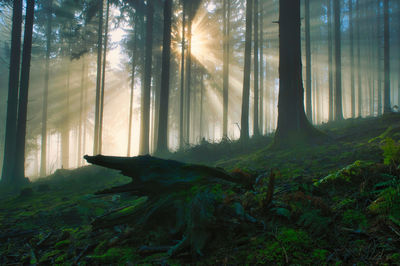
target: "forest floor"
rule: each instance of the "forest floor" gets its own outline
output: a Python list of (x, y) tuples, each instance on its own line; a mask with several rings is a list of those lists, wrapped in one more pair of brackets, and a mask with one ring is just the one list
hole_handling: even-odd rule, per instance
[[(164, 227), (134, 228), (124, 216), (145, 201), (142, 197), (123, 194), (119, 195), (94, 195), (96, 191), (130, 182), (131, 179), (120, 175), (117, 171), (94, 166), (89, 166), (73, 170), (58, 170), (52, 175), (34, 182), (22, 190), (12, 191), (0, 187), (0, 265), (38, 264), (43, 265), (138, 265), (178, 265), (187, 264), (210, 265), (384, 265), (400, 265), (400, 114), (392, 114), (377, 118), (352, 119), (323, 125), (318, 128), (331, 137), (331, 141), (325, 145), (304, 146), (283, 150), (270, 150), (272, 136), (252, 138), (244, 150), (240, 143), (227, 141), (218, 144), (206, 143), (171, 155), (171, 159), (223, 168), (227, 171), (255, 181), (250, 188), (230, 188), (212, 187), (211, 192), (220, 196), (219, 205), (235, 205), (235, 214), (227, 219), (219, 219), (214, 211), (206, 210), (207, 218), (213, 221), (213, 226), (200, 228), (211, 237), (191, 236), (192, 250), (186, 248), (179, 252), (171, 253), (171, 249), (183, 236), (184, 232), (169, 233), (175, 226), (163, 223)], [(119, 222), (110, 227), (100, 228), (95, 226), (96, 222), (111, 215)], [(273, 191), (272, 202), (268, 197), (272, 187)], [(275, 176), (275, 182), (271, 182), (271, 176)], [(205, 248), (192, 249), (197, 245)], [(201, 245), (196, 242), (206, 242)]]

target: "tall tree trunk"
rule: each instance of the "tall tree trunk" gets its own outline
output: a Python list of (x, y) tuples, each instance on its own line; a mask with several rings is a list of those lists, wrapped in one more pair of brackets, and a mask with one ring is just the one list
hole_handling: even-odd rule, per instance
[[(377, 85), (378, 93), (378, 100), (377, 98), (378, 103), (377, 106), (378, 110), (377, 115), (380, 116), (382, 115), (382, 84), (382, 62), (381, 64), (382, 56), (382, 36), (380, 35), (382, 28), (382, 15), (381, 0), (376, 1), (377, 15), (377, 20), (376, 27), (377, 27), (376, 31), (375, 31), (378, 37), (377, 40), (377, 59), (376, 57), (377, 63), (376, 61), (377, 69), (377, 73), (373, 73), (378, 75), (377, 82), (378, 80), (378, 87)], [(373, 96), (373, 101), (374, 103), (375, 99)], [(374, 104), (371, 105), (374, 106)]]
[(103, 0), (100, 0), (99, 8), (98, 12), (99, 17), (98, 30), (97, 53), (97, 69), (96, 86), (95, 109), (94, 133), (93, 153), (94, 155), (99, 154), (99, 139), (100, 117), (100, 110), (101, 88), (101, 80), (102, 58), (102, 48), (103, 20)]
[(329, 78), (328, 76), (329, 82), (329, 100), (328, 98), (329, 104), (329, 121), (333, 121), (334, 119), (334, 96), (333, 75), (333, 57), (332, 53), (333, 51), (333, 47), (332, 42), (333, 44), (332, 31), (332, 0), (328, 0), (328, 6), (327, 10), (328, 16), (328, 72)]
[(203, 118), (204, 114), (203, 114), (204, 94), (204, 74), (202, 71), (201, 75), (201, 79), (200, 98), (200, 116), (199, 120), (200, 124), (199, 128), (200, 134), (200, 143), (202, 142), (203, 138)]
[(260, 134), (259, 129), (259, 57), (258, 59), (259, 53), (259, 40), (258, 36), (259, 32), (258, 31), (259, 25), (258, 4), (258, 0), (254, 0), (254, 55), (254, 106), (254, 110), (253, 129), (253, 133), (256, 137)]
[(104, 40), (104, 45), (103, 60), (102, 64), (103, 64), (102, 72), (101, 91), (100, 103), (99, 128), (99, 138), (98, 149), (98, 153), (102, 153), (103, 128), (104, 112), (104, 104), (105, 82), (106, 67), (107, 59), (106, 61), (107, 55), (108, 38), (109, 16), (109, 8), (110, 4), (109, 0), (107, 0), (106, 16)]
[[(65, 117), (61, 126), (61, 162), (62, 168), (68, 169), (69, 167), (69, 135), (70, 131), (69, 124), (69, 100), (70, 78), (70, 72), (71, 64), (72, 63), (68, 62), (66, 68), (67, 68), (66, 73), (67, 74), (66, 81), (65, 94), (64, 105)], [(70, 48), (68, 46), (68, 52), (70, 52)]]
[(27, 117), (28, 95), (29, 88), (30, 66), (31, 60), (32, 40), (35, 0), (31, 0), (27, 1), (26, 12), (25, 24), (24, 41), (22, 55), (22, 60), (21, 75), (19, 95), (18, 116), (16, 138), (16, 154), (14, 174), (14, 181), (18, 183), (22, 183), (25, 178), (25, 159), (26, 127)]
[(334, 10), (335, 32), (335, 120), (343, 120), (342, 101), (342, 88), (341, 65), (341, 23), (340, 19), (341, 5), (341, 0), (334, 0)]
[(152, 60), (153, 38), (153, 18), (154, 14), (152, 2), (147, 2), (147, 11), (146, 34), (145, 63), (144, 72), (145, 74), (144, 79), (144, 83), (142, 87), (141, 102), (141, 129), (140, 133), (139, 154), (142, 155), (149, 154), (149, 132), (150, 126), (150, 98), (151, 88), (152, 66)]
[(13, 167), (15, 164), (15, 149), (17, 125), (16, 122), (17, 118), (18, 91), (20, 67), (21, 45), (21, 35), (22, 13), (22, 0), (13, 0), (13, 10), (11, 40), (10, 66), (9, 73), (8, 95), (7, 108), (6, 127), (5, 134), (4, 153), (2, 173), (2, 183), (6, 184), (12, 182), (13, 174)]
[(43, 94), (42, 121), (42, 130), (41, 135), (42, 139), (41, 144), (41, 157), (40, 176), (45, 176), (47, 169), (47, 126), (48, 98), (49, 76), (49, 70), (51, 45), (52, 23), (52, 10), (53, 0), (47, 0), (48, 7), (47, 14), (46, 37), (46, 48), (45, 71), (45, 81)]
[(356, 115), (355, 116), (355, 112), (356, 106), (355, 108), (356, 103), (355, 94), (355, 79), (354, 72), (355, 74), (354, 57), (354, 28), (353, 7), (353, 2), (349, 0), (349, 21), (350, 41), (350, 67), (351, 97), (351, 116), (353, 119)]
[(186, 18), (185, 5), (183, 1), (182, 25), (182, 32), (181, 53), (181, 67), (180, 94), (180, 107), (179, 112), (180, 116), (179, 129), (179, 149), (183, 149), (184, 145), (184, 89), (185, 85), (184, 81), (185, 73), (185, 36)]
[(159, 115), (158, 133), (157, 150), (158, 153), (163, 153), (168, 151), (168, 121), (169, 99), (170, 72), (170, 65), (171, 43), (171, 34), (172, 0), (166, 0), (164, 4), (164, 24), (163, 41), (162, 62), (161, 83)]
[(132, 136), (133, 110), (134, 98), (135, 78), (136, 61), (137, 43), (137, 34), (138, 28), (136, 24), (135, 23), (134, 34), (134, 43), (132, 53), (132, 66), (131, 87), (130, 98), (129, 113), (128, 134), (127, 156), (129, 157), (131, 156)]
[(361, 52), (360, 39), (361, 37), (360, 32), (360, 28), (361, 20), (359, 2), (361, 0), (356, 0), (357, 23), (357, 29), (356, 27), (357, 34), (357, 38), (356, 36), (357, 42), (357, 70), (358, 78), (357, 76), (358, 86), (358, 117), (362, 117), (362, 103), (363, 99), (362, 92), (362, 88), (361, 69)]
[(300, 0), (280, 0), (279, 19), (279, 41), (280, 45), (279, 54), (279, 75), (280, 79), (279, 84), (278, 123), (274, 141), (276, 146), (280, 146), (296, 144), (300, 141), (314, 141), (314, 137), (317, 131), (311, 125), (306, 116), (304, 109), (304, 90), (302, 78), (300, 18)]
[(229, 0), (224, 0), (223, 3), (223, 51), (224, 55), (223, 62), (223, 138), (228, 138), (228, 115), (229, 93), (229, 69), (230, 41), (230, 4)]
[(191, 109), (190, 105), (191, 101), (191, 79), (192, 57), (191, 51), (192, 39), (192, 24), (193, 16), (191, 15), (193, 11), (189, 9), (188, 28), (188, 43), (186, 59), (186, 111), (185, 109), (186, 121), (186, 142), (190, 144), (190, 123)]
[(260, 118), (259, 119), (260, 123), (259, 125), (261, 134), (263, 135), (264, 133), (264, 56), (263, 49), (264, 45), (263, 26), (264, 6), (264, 1), (260, 1), (260, 29), (259, 33), (260, 43), (260, 88), (259, 86), (260, 92), (260, 115), (259, 113)]
[(391, 106), (390, 91), (390, 37), (389, 16), (389, 0), (384, 0), (384, 74), (385, 72), (384, 81), (384, 114), (392, 112)]
[(305, 17), (305, 27), (306, 59), (306, 115), (310, 122), (312, 122), (313, 114), (312, 116), (313, 111), (312, 106), (312, 91), (311, 70), (312, 68), (311, 63), (312, 65), (311, 58), (311, 46), (310, 19), (310, 0), (306, 0), (304, 1)]
[(83, 108), (84, 98), (85, 82), (86, 74), (85, 76), (86, 70), (86, 64), (85, 55), (83, 55), (82, 58), (81, 80), (80, 96), (79, 111), (79, 120), (78, 127), (79, 125), (78, 136), (78, 152), (77, 165), (78, 167), (82, 165), (82, 157), (81, 159), (83, 152), (82, 146), (83, 128), (83, 124), (82, 126), (83, 120)]
[(250, 86), (251, 64), (251, 54), (252, 32), (252, 22), (253, 0), (246, 0), (246, 29), (245, 44), (244, 67), (243, 89), (242, 100), (241, 125), (241, 130), (240, 139), (245, 142), (249, 139), (249, 102)]

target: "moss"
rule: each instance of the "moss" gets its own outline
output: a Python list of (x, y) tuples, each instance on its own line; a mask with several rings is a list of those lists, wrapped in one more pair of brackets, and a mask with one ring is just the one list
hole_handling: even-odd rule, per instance
[(357, 229), (366, 229), (368, 225), (367, 219), (366, 217), (361, 211), (355, 210), (349, 209), (351, 210), (346, 210), (343, 214), (342, 219), (342, 223), (346, 226), (348, 226)]
[(312, 258), (313, 262), (318, 263), (322, 263), (326, 262), (329, 251), (328, 251), (324, 249), (314, 249), (312, 253)]
[(138, 259), (138, 255), (137, 255), (135, 250), (131, 248), (127, 247), (115, 247), (108, 249), (104, 254), (100, 255), (93, 255), (89, 257), (94, 260), (96, 262), (101, 264), (104, 263), (110, 263), (115, 264), (129, 262), (134, 262)]
[(274, 240), (264, 241), (264, 243), (258, 241), (257, 243), (263, 244), (263, 248), (258, 248), (247, 256), (246, 261), (247, 265), (261, 265), (263, 264), (286, 265), (286, 254), (290, 264), (312, 264), (312, 259), (309, 255), (312, 244), (312, 240), (306, 232), (302, 230), (288, 229), (284, 228), (279, 232)]
[(67, 239), (60, 241), (55, 244), (55, 247), (58, 249), (62, 249), (68, 247), (71, 243), (72, 242), (68, 239)]
[(42, 263), (48, 261), (49, 259), (59, 255), (61, 255), (59, 254), (63, 252), (60, 250), (52, 250), (46, 253), (40, 258), (39, 262)]

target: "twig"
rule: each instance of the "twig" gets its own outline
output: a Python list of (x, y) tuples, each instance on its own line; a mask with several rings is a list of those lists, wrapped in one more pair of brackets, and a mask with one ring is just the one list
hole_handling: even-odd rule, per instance
[(38, 242), (36, 246), (39, 247), (40, 246), (51, 236), (53, 232), (51, 230), (43, 239)]

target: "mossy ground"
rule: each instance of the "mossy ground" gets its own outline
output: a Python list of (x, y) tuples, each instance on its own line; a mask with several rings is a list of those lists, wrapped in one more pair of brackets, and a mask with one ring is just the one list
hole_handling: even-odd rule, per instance
[[(228, 230), (221, 236), (217, 234), (207, 245), (202, 256), (191, 256), (187, 250), (171, 259), (162, 247), (173, 244), (175, 239), (170, 239), (164, 228), (138, 232), (128, 225), (119, 225), (109, 229), (93, 230), (91, 221), (112, 211), (121, 216), (144, 199), (127, 195), (94, 196), (94, 191), (129, 182), (130, 178), (123, 177), (118, 172), (103, 168), (91, 166), (73, 170), (60, 170), (51, 176), (32, 183), (23, 193), (0, 187), (0, 264), (4, 264), (95, 265), (114, 264), (173, 265), (192, 264), (207, 265), (263, 265), (373, 265), (400, 265), (400, 172), (398, 168), (400, 155), (400, 115), (394, 114), (378, 118), (353, 119), (323, 125), (318, 128), (331, 137), (331, 141), (323, 145), (310, 145), (281, 150), (270, 150), (271, 136), (251, 139), (245, 150), (240, 143), (227, 141), (217, 144), (206, 143), (169, 156), (175, 159), (216, 166), (245, 175), (261, 177), (254, 190), (240, 191), (226, 191), (227, 199), (234, 198), (240, 202), (246, 212), (262, 222), (263, 226), (247, 225), (242, 229)], [(272, 204), (264, 206), (266, 186), (271, 168), (278, 172)], [(143, 246), (159, 246), (161, 250), (144, 250)]]

